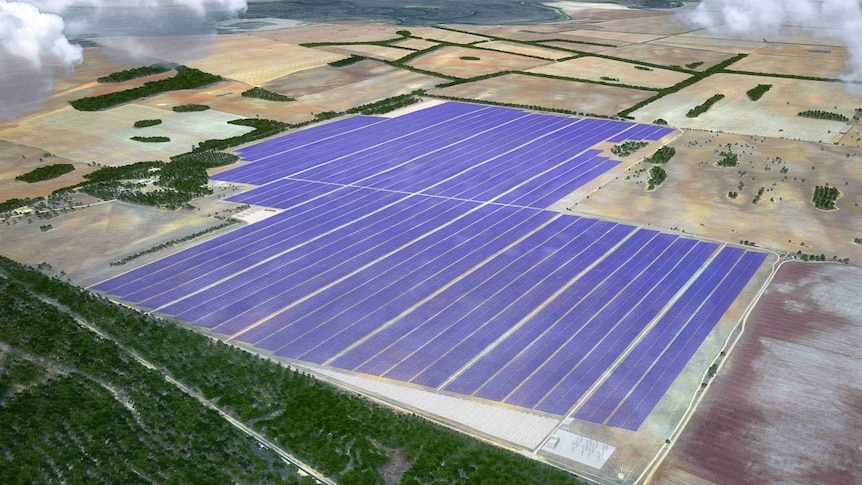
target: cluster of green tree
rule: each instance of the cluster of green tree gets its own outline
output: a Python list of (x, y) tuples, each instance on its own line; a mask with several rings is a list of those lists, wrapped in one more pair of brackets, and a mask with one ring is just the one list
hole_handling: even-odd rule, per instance
[(686, 114), (687, 117), (692, 118), (696, 117), (704, 113), (709, 109), (716, 103), (725, 97), (725, 95), (719, 93), (712, 96), (703, 103), (689, 110)]
[(729, 193), (728, 191), (728, 197), (732, 199), (736, 199), (738, 196), (738, 192), (734, 191), (730, 191)]
[[(171, 162), (167, 163), (159, 161), (140, 162), (120, 167), (104, 167), (86, 176), (87, 181), (61, 190), (63, 192), (76, 189), (100, 199), (116, 199), (138, 204), (162, 207), (173, 209), (186, 206), (193, 198), (211, 194), (212, 190), (207, 186), (208, 180), (206, 169), (233, 163), (237, 159), (236, 155), (220, 152), (198, 152), (173, 157)], [(157, 190), (143, 190), (149, 185), (143, 181), (152, 179)]]
[(239, 222), (237, 219), (228, 219), (227, 222), (217, 225), (181, 238), (174, 239), (154, 246), (145, 250), (133, 254), (123, 258), (115, 262), (110, 263), (111, 266), (120, 266), (140, 257), (149, 254), (154, 253), (177, 244), (188, 241), (209, 233), (217, 231)]
[(205, 111), (210, 109), (210, 106), (206, 105), (198, 104), (186, 104), (184, 105), (180, 105), (172, 107), (173, 112), (192, 112)]
[(667, 146), (663, 146), (657, 150), (654, 154), (649, 157), (645, 158), (645, 162), (656, 164), (664, 164), (668, 162), (675, 155), (676, 151), (674, 147)]
[(337, 68), (344, 67), (354, 64), (367, 59), (367, 57), (356, 55), (351, 55), (350, 57), (336, 61), (328, 63), (329, 66)]
[(167, 79), (148, 82), (138, 87), (101, 95), (81, 98), (69, 102), (76, 109), (82, 111), (95, 111), (112, 107), (121, 104), (170, 91), (197, 88), (218, 82), (223, 79), (219, 76), (207, 73), (196, 69), (178, 65), (176, 75)]
[(611, 148), (611, 152), (615, 155), (621, 157), (626, 157), (634, 153), (644, 147), (648, 145), (648, 142), (638, 141), (627, 141), (623, 143), (616, 145)]
[(746, 92), (747, 95), (750, 100), (755, 101), (759, 100), (766, 92), (770, 90), (774, 86), (771, 84), (759, 84)]
[(813, 201), (816, 208), (824, 210), (835, 210), (835, 202), (840, 195), (839, 190), (835, 187), (827, 185), (823, 186), (816, 186), (814, 190)]
[[(93, 294), (0, 257), (0, 266), (10, 278), (24, 282), (35, 291), (57, 301), (187, 385), (199, 390), (204, 396), (246, 423), (250, 423), (269, 438), (343, 485), (371, 485), (384, 483), (383, 474), (402, 466), (401, 484), (438, 483), (458, 484), (475, 483), (540, 484), (550, 485), (578, 483), (577, 479), (568, 473), (444, 428), (414, 415), (397, 412), (260, 357), (211, 339), (193, 331), (113, 304)], [(232, 462), (218, 459), (200, 460), (204, 454), (192, 454), (201, 462), (216, 464)], [(52, 335), (49, 328), (41, 328), (33, 336)], [(397, 463), (392, 457), (402, 457)]]
[(74, 166), (71, 164), (54, 164), (46, 166), (39, 167), (29, 172), (15, 177), (15, 179), (29, 183), (33, 183), (56, 178), (75, 170)]
[(728, 145), (728, 150), (720, 152), (719, 154), (722, 158), (716, 163), (717, 166), (724, 167), (734, 167), (738, 165), (738, 154), (732, 152)]
[(213, 139), (202, 141), (192, 152), (200, 152), (218, 150), (222, 150), (233, 147), (282, 132), (292, 126), (290, 124), (274, 120), (254, 118), (227, 121), (231, 124), (251, 127), (255, 130), (244, 134), (224, 139)]
[(757, 204), (761, 199), (765, 191), (765, 187), (761, 187), (758, 191), (756, 195), (752, 200), (752, 204)]
[(135, 122), (133, 126), (136, 128), (142, 128), (154, 126), (162, 124), (162, 119), (145, 119), (143, 120), (139, 120)]
[(24, 199), (14, 198), (8, 199), (0, 203), (0, 213), (8, 212), (23, 207), (34, 204), (41, 201), (46, 200), (42, 197), (37, 197), (35, 198), (22, 198)]
[(826, 261), (826, 257), (825, 254), (816, 255), (803, 253), (801, 250), (796, 253), (796, 256), (804, 261)]
[(848, 122), (850, 121), (848, 117), (843, 115), (839, 113), (836, 113), (818, 110), (806, 110), (798, 113), (798, 116), (802, 117), (835, 121)]
[(115, 83), (162, 73), (169, 71), (172, 68), (160, 65), (151, 65), (115, 72), (97, 79), (98, 83)]
[(53, 229), (53, 228), (52, 224), (49, 224), (45, 225), (41, 225), (40, 227), (40, 231), (45, 232), (49, 231), (49, 230)]
[(617, 115), (623, 118), (628, 118), (632, 113), (649, 104), (663, 97), (677, 92), (698, 82), (703, 79), (719, 72), (725, 71), (728, 66), (746, 57), (748, 54), (739, 54), (735, 56), (725, 60), (702, 71), (694, 71), (690, 77), (670, 87), (660, 89), (656, 95), (619, 112)]
[(364, 115), (374, 115), (387, 113), (406, 106), (420, 102), (420, 98), (421, 92), (414, 92), (388, 98), (375, 102), (349, 109), (346, 113), (351, 114), (358, 113)]
[(860, 245), (862, 245), (862, 238), (854, 238), (854, 243)]
[(744, 240), (740, 240), (740, 244), (747, 246), (756, 247), (756, 243), (754, 241)]
[(130, 140), (148, 143), (158, 143), (169, 142), (172, 140), (166, 136), (134, 136), (129, 138), (132, 139)]
[(649, 172), (650, 177), (647, 181), (648, 186), (646, 190), (652, 190), (656, 187), (660, 185), (666, 180), (667, 176), (666, 171), (662, 167), (658, 166), (653, 166)]
[(264, 483), (313, 484), (313, 480), (298, 478), (295, 467), (285, 463), (275, 454), (229, 424), (215, 412), (167, 382), (161, 374), (138, 363), (125, 349), (79, 326), (71, 314), (45, 302), (18, 281), (0, 277), (0, 340), (4, 347), (4, 358), (0, 374), (0, 451), (4, 463), (0, 470), (0, 484), (41, 483)]
[(696, 61), (698, 62), (694, 62), (686, 64), (686, 67), (689, 69), (695, 69), (698, 67), (699, 67), (705, 63), (702, 61)]
[(259, 87), (254, 87), (241, 93), (241, 96), (245, 97), (262, 99), (264, 100), (282, 102), (295, 101), (295, 98), (278, 93)]
[(659, 118), (655, 120), (654, 119), (653, 124), (660, 125), (668, 125), (668, 122), (665, 120), (661, 118)]

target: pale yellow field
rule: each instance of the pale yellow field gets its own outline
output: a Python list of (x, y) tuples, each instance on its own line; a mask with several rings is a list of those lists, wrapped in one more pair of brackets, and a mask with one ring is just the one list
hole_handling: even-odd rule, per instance
[(372, 42), (393, 39), (399, 37), (395, 32), (405, 29), (401, 26), (381, 23), (328, 23), (314, 24), (280, 30), (252, 32), (251, 35), (280, 42), (292, 44), (299, 44), (321, 42)]
[[(0, 132), (0, 139), (38, 147), (59, 156), (82, 163), (96, 162), (107, 165), (119, 165), (142, 160), (163, 160), (173, 155), (189, 151), (195, 143), (208, 139), (235, 136), (251, 131), (250, 127), (231, 125), (225, 122), (241, 117), (212, 110), (190, 113), (181, 113), (133, 104), (128, 104), (100, 112), (81, 112), (67, 107), (48, 114), (28, 118), (20, 123), (18, 127)], [(164, 143), (147, 143), (130, 140), (131, 136), (168, 136), (172, 141)], [(133, 122), (143, 119), (163, 119), (163, 124), (145, 128), (133, 128)]]
[[(716, 74), (680, 91), (662, 98), (633, 113), (636, 120), (648, 122), (661, 117), (672, 125), (687, 128), (813, 141), (832, 143), (838, 140), (849, 127), (846, 123), (798, 117), (796, 113), (807, 110), (821, 110), (840, 113), (849, 117), (853, 116), (855, 106), (862, 106), (862, 94), (848, 93), (842, 84), (836, 83), (732, 74)], [(695, 118), (685, 117), (688, 110), (702, 103), (717, 93), (725, 94), (725, 98), (714, 105), (705, 113)], [(744, 92), (759, 84), (773, 84), (772, 88), (757, 102), (750, 101)]]
[(628, 18), (609, 20), (590, 24), (590, 28), (598, 30), (604, 30), (617, 32), (640, 33), (658, 35), (672, 35), (686, 33), (695, 29), (687, 24), (672, 11), (667, 12), (663, 11), (650, 11), (651, 15), (646, 15), (633, 20)]
[(584, 28), (560, 33), (563, 35), (571, 35), (583, 38), (590, 39), (595, 42), (607, 42), (622, 45), (622, 44), (641, 43), (651, 41), (663, 37), (662, 35), (624, 32), (616, 32), (601, 30), (593, 30)]
[(769, 44), (758, 49), (736, 63), (731, 68), (735, 70), (829, 78), (840, 78), (848, 73), (847, 62), (849, 57), (845, 49), (832, 47), (803, 46), (794, 46)]
[(658, 39), (651, 42), (653, 44), (674, 47), (678, 47), (694, 49), (700, 49), (717, 52), (722, 52), (734, 55), (740, 53), (749, 53), (763, 46), (765, 42), (759, 41), (718, 39), (712, 38), (695, 37), (684, 35), (678, 35)]
[(549, 48), (544, 48), (531, 45), (502, 41), (489, 41), (477, 45), (481, 48), (526, 55), (544, 58), (547, 59), (556, 60), (572, 56), (572, 53)]
[(407, 38), (407, 39), (397, 42), (391, 44), (391, 45), (401, 47), (408, 49), (417, 50), (424, 50), (435, 46), (440, 44), (437, 42), (430, 41), (423, 39), (411, 38)]
[[(190, 61), (184, 61), (186, 65), (231, 79), (254, 85), (259, 85), (291, 73), (323, 65), (347, 57), (340, 54), (330, 53), (248, 34), (235, 34), (223, 36), (217, 36), (214, 44), (205, 57)], [(185, 60), (168, 58), (167, 61), (180, 62)], [(110, 44), (111, 39), (104, 40)]]
[(394, 96), (407, 93), (419, 89), (427, 89), (447, 81), (438, 77), (402, 70), (394, 70), (388, 73), (347, 85), (311, 94), (298, 98), (299, 102), (320, 107), (326, 110), (340, 111)]
[(676, 65), (680, 67), (687, 68), (686, 64), (702, 62), (701, 66), (693, 67), (694, 71), (702, 71), (732, 56), (732, 54), (696, 49), (658, 45), (653, 43), (645, 43), (643, 44), (633, 44), (611, 49), (606, 49), (601, 52), (611, 56), (669, 66)]
[(430, 91), (429, 94), (433, 94), (463, 98), (566, 109), (574, 112), (591, 113), (610, 116), (655, 94), (647, 91), (539, 77), (516, 74), (508, 74), (502, 76)]
[(412, 53), (408, 48), (404, 48), (374, 45), (341, 45), (337, 46), (327, 46), (314, 48), (318, 50), (347, 56), (356, 55), (385, 60), (393, 61)]
[(599, 46), (575, 42), (561, 41), (548, 41), (541, 44), (567, 49), (591, 53), (604, 53), (615, 49), (615, 47), (609, 46)]
[[(689, 74), (665, 69), (653, 68), (649, 71), (637, 69), (631, 63), (587, 56), (547, 65), (528, 70), (530, 72), (598, 81), (613, 82), (630, 85), (657, 88), (672, 86), (690, 77)], [(604, 77), (617, 79), (613, 81), (604, 78)]]
[(370, 60), (363, 60), (347, 66), (337, 68), (330, 66), (324, 66), (295, 73), (270, 82), (264, 85), (269, 89), (295, 98), (353, 84), (361, 81), (391, 74), (399, 69), (381, 62)]
[(460, 32), (456, 32), (439, 28), (423, 26), (408, 26), (401, 29), (410, 31), (413, 36), (429, 40), (466, 44), (490, 40), (483, 36)]
[[(489, 51), (456, 46), (448, 46), (433, 51), (412, 60), (407, 63), (416, 68), (460, 78), (467, 78), (509, 70), (526, 70), (536, 67), (549, 64), (549, 61), (500, 52)], [(460, 59), (464, 57), (476, 57), (480, 60), (470, 60)]]

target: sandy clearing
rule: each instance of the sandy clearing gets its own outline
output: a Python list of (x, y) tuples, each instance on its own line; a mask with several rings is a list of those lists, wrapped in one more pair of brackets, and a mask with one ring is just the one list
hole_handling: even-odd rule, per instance
[(512, 42), (502, 41), (490, 41), (480, 44), (481, 48), (531, 56), (539, 57), (547, 59), (556, 60), (572, 56), (572, 53), (559, 50)]
[(551, 108), (558, 108), (581, 113), (592, 113), (609, 116), (615, 114), (626, 107), (653, 96), (653, 92), (625, 88), (530, 76), (519, 74), (508, 74), (502, 76), (430, 91), (431, 94), (479, 100), (484, 100), (515, 104), (541, 106)]
[[(240, 135), (253, 129), (247, 127), (226, 124), (227, 121), (239, 118), (238, 116), (212, 110), (192, 113), (176, 113), (172, 111), (133, 104), (129, 104), (98, 112), (81, 112), (68, 107), (49, 114), (28, 118), (17, 127), (0, 132), (0, 138), (17, 143), (38, 147), (65, 158), (83, 163), (96, 162), (107, 165), (119, 165), (141, 160), (163, 160), (172, 155), (186, 152), (202, 140)], [(146, 143), (130, 140), (131, 136), (168, 136), (172, 141), (165, 143)], [(133, 128), (133, 122), (143, 119), (163, 119), (162, 125), (145, 128)]]
[[(416, 68), (460, 78), (467, 78), (511, 70), (525, 70), (544, 65), (549, 64), (549, 61), (500, 52), (490, 51), (457, 46), (449, 46), (440, 48), (411, 60), (408, 64)], [(467, 59), (461, 59), (465, 57), (475, 57), (479, 60)]]
[[(798, 117), (798, 113), (807, 110), (822, 110), (841, 113), (849, 117), (853, 116), (856, 106), (862, 106), (862, 94), (848, 93), (842, 84), (836, 83), (732, 74), (718, 74), (709, 77), (683, 90), (660, 99), (633, 113), (636, 120), (645, 121), (663, 118), (672, 125), (687, 128), (811, 141), (836, 142), (849, 127), (846, 123), (835, 121)], [(716, 93), (725, 94), (725, 98), (717, 103), (705, 113), (695, 118), (687, 118), (688, 110), (700, 104)], [(759, 84), (773, 84), (772, 88), (756, 102), (749, 100), (745, 92)]]
[(528, 70), (530, 72), (598, 81), (615, 82), (622, 84), (655, 88), (659, 88), (671, 86), (689, 78), (689, 74), (664, 69), (654, 68), (647, 70), (636, 69), (635, 65), (626, 62), (588, 56), (578, 58), (543, 66)]
[[(862, 259), (862, 246), (852, 243), (862, 225), (862, 208), (856, 205), (862, 201), (862, 154), (859, 149), (769, 138), (721, 134), (690, 130), (671, 144), (677, 149), (676, 156), (664, 166), (668, 179), (655, 191), (645, 191), (645, 182), (650, 165), (642, 162), (573, 207), (577, 211), (649, 225), (659, 229), (675, 228), (701, 237), (734, 242), (748, 240), (766, 248), (843, 258), (848, 257), (854, 261)], [(811, 201), (815, 185), (827, 184), (838, 187), (842, 194), (837, 203), (839, 210), (825, 211), (816, 209)], [(739, 167), (718, 167), (714, 165), (721, 157), (718, 152), (727, 150), (728, 143), (739, 157)], [(758, 204), (751, 203), (760, 188), (765, 189)], [(736, 200), (728, 197), (730, 191), (739, 192)]]
[(652, 43), (633, 44), (611, 49), (603, 49), (601, 53), (611, 56), (669, 66), (677, 66), (687, 68), (687, 64), (702, 62), (699, 66), (692, 68), (696, 71), (702, 71), (733, 56), (731, 54), (698, 49), (693, 49), (660, 45)]
[(356, 55), (378, 59), (393, 61), (412, 53), (410, 49), (404, 48), (374, 45), (341, 45), (337, 46), (326, 46), (314, 48), (317, 50), (349, 56)]

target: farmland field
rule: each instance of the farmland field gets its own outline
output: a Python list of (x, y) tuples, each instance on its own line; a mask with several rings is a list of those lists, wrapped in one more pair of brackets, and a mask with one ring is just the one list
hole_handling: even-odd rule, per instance
[(618, 163), (592, 148), (599, 143), (661, 139), (673, 129), (619, 121), (532, 114), (522, 110), (444, 102), (392, 118), (354, 116), (240, 149), (247, 164), (218, 174), (217, 179), (260, 186), (229, 200), (284, 210), (278, 214), (98, 284), (94, 288), (159, 313), (170, 315), (280, 358), (313, 363), (553, 415), (637, 430), (766, 258), (766, 253), (544, 209)]

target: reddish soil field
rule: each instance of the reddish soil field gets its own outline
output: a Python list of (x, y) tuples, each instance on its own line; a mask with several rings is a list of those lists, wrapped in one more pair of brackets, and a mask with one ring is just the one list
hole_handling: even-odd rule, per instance
[(862, 483), (862, 351), (862, 268), (833, 264), (807, 264), (795, 262), (783, 266), (749, 318), (745, 332), (726, 364), (718, 373), (698, 411), (650, 483), (781, 484), (843, 484)]

